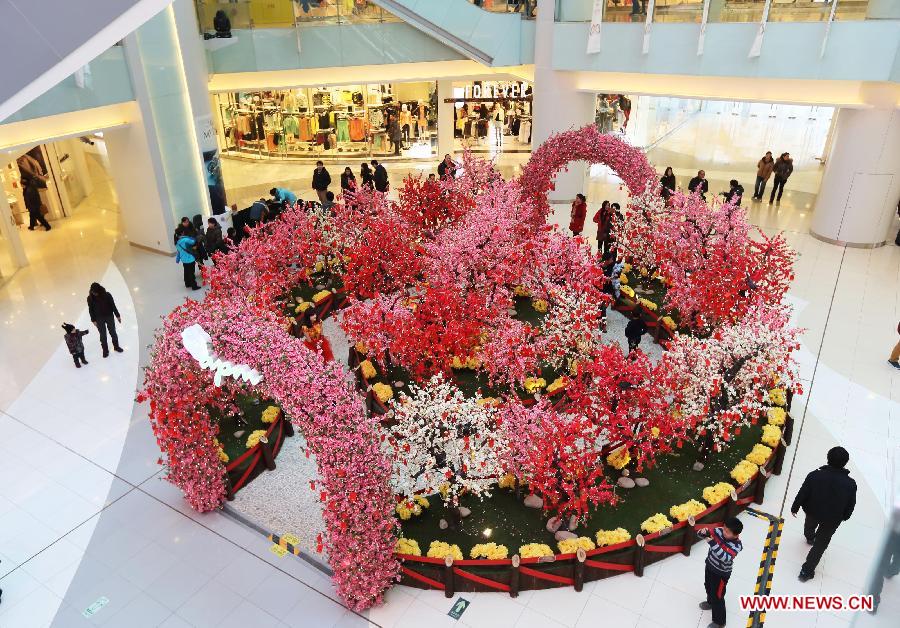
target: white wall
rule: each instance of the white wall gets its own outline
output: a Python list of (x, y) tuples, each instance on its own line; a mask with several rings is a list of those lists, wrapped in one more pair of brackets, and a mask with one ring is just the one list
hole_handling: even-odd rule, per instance
[(143, 125), (137, 122), (104, 133), (109, 157), (110, 174), (118, 196), (126, 239), (135, 244), (168, 254), (174, 253), (171, 235), (174, 229), (174, 221), (170, 212), (165, 210), (160, 195)]

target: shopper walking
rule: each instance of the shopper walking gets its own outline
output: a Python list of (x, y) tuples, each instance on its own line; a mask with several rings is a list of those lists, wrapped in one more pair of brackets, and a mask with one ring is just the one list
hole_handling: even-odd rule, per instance
[[(900, 341), (898, 341), (891, 353), (888, 360), (889, 364), (895, 368), (900, 369)], [(900, 323), (898, 323), (897, 330), (898, 334), (900, 334)]]
[(183, 266), (184, 286), (195, 290), (200, 290), (199, 286), (197, 285), (195, 272), (196, 262), (195, 251), (196, 239), (188, 235), (184, 234), (179, 239), (176, 245), (176, 261)]
[(380, 192), (387, 193), (389, 189), (389, 183), (388, 174), (385, 168), (378, 161), (374, 159), (370, 162), (373, 168), (373, 180), (375, 189)]
[(707, 628), (723, 628), (726, 624), (726, 607), (724, 598), (727, 584), (732, 572), (734, 559), (743, 549), (742, 543), (739, 536), (743, 529), (743, 524), (737, 517), (731, 517), (725, 521), (723, 526), (714, 529), (704, 528), (698, 531), (697, 536), (706, 539), (709, 548), (705, 564), (705, 577), (704, 581), (707, 599), (699, 604), (701, 610), (712, 610), (712, 621)]
[(51, 230), (51, 226), (44, 216), (42, 211), (43, 205), (40, 194), (40, 188), (46, 188), (45, 184), (37, 178), (30, 178), (23, 192), (24, 202), (29, 214), (29, 230), (34, 230), (37, 223), (41, 224), (47, 231)]
[(703, 200), (706, 200), (706, 194), (709, 188), (709, 184), (706, 178), (704, 170), (699, 170), (697, 175), (690, 180), (688, 187), (689, 192), (693, 193), (697, 192)]
[(85, 350), (82, 338), (89, 333), (88, 330), (79, 330), (69, 323), (65, 323), (61, 325), (65, 331), (64, 340), (77, 368), (81, 368), (82, 364), (87, 365), (88, 363), (85, 358), (84, 353)]
[(664, 174), (660, 179), (661, 187), (661, 195), (663, 199), (667, 201), (675, 192), (677, 185), (676, 179), (672, 167), (666, 167)]
[(438, 177), (441, 179), (453, 179), (455, 178), (458, 166), (452, 158), (450, 154), (445, 154), (444, 158), (437, 167)]
[(317, 161), (312, 180), (312, 187), (316, 192), (320, 203), (324, 203), (326, 198), (326, 194), (331, 183), (331, 178), (329, 173), (322, 161)]
[(793, 161), (788, 153), (786, 152), (781, 154), (774, 164), (773, 169), (774, 174), (773, 187), (770, 197), (769, 204), (776, 200), (776, 191), (777, 193), (777, 201), (780, 202), (785, 184), (793, 171)]
[(113, 296), (99, 283), (93, 282), (90, 287), (87, 302), (90, 319), (98, 329), (103, 356), (105, 359), (109, 354), (107, 339), (107, 333), (112, 341), (114, 351), (121, 353), (123, 350), (119, 344), (116, 326), (116, 320), (121, 324), (121, 316), (117, 308)]
[(580, 236), (583, 230), (586, 217), (587, 209), (586, 197), (579, 193), (573, 203), (572, 202), (569, 228), (572, 232), (573, 236)]
[(362, 162), (360, 172), (361, 183), (362, 187), (367, 187), (370, 189), (374, 188), (374, 176), (372, 171), (368, 163)]
[(759, 161), (757, 165), (757, 173), (754, 191), (753, 199), (761, 201), (765, 190), (766, 184), (773, 172), (774, 168), (774, 160), (771, 151), (767, 151), (763, 157)]
[(388, 135), (393, 145), (394, 156), (400, 156), (400, 152), (402, 139), (402, 131), (398, 121), (395, 117), (391, 116), (387, 129)]
[(849, 471), (845, 468), (849, 460), (849, 453), (842, 447), (838, 446), (830, 449), (827, 454), (827, 464), (807, 475), (791, 506), (791, 513), (795, 518), (801, 507), (805, 514), (804, 535), (808, 544), (812, 545), (798, 577), (800, 581), (805, 582), (814, 577), (815, 569), (839, 525), (850, 518), (855, 507), (857, 487), (856, 483), (849, 475)]
[(349, 192), (351, 193), (355, 191), (357, 186), (356, 182), (356, 178), (350, 167), (345, 167), (340, 179), (340, 184), (342, 192), (345, 194)]

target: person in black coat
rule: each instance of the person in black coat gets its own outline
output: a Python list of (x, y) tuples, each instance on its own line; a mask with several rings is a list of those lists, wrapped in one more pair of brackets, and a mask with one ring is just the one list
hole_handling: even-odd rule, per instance
[(661, 195), (664, 200), (668, 200), (675, 191), (677, 186), (677, 182), (672, 167), (667, 167), (664, 172), (664, 175), (660, 178), (661, 188)]
[(39, 179), (33, 178), (29, 180), (23, 192), (24, 202), (29, 214), (29, 230), (34, 230), (37, 223), (42, 225), (46, 231), (50, 230), (51, 226), (44, 216), (41, 210), (42, 202), (39, 191), (41, 187), (47, 187)]
[(630, 320), (626, 325), (625, 329), (625, 333), (628, 343), (628, 351), (630, 353), (636, 349), (640, 343), (642, 337), (648, 330), (646, 323), (639, 318)]
[(795, 518), (801, 507), (805, 513), (804, 534), (808, 544), (812, 545), (799, 574), (799, 579), (804, 582), (814, 577), (815, 569), (838, 526), (852, 515), (856, 502), (857, 485), (845, 467), (849, 460), (849, 453), (842, 447), (838, 446), (830, 449), (827, 454), (827, 464), (807, 475), (791, 506), (791, 513)]
[(371, 168), (368, 163), (362, 162), (360, 171), (361, 185), (363, 187), (374, 188), (374, 176)]
[(121, 325), (121, 316), (111, 294), (102, 286), (94, 281), (91, 285), (87, 299), (90, 318), (98, 329), (104, 358), (108, 357), (109, 353), (107, 342), (107, 331), (112, 340), (114, 350), (120, 353), (124, 351), (119, 345), (115, 322), (117, 320)]
[(340, 183), (342, 191), (345, 195), (348, 192), (355, 192), (357, 185), (356, 178), (350, 167), (346, 167), (341, 175), (341, 183)]
[(437, 167), (438, 178), (442, 179), (446, 178), (451, 179), (455, 178), (458, 166), (453, 160), (450, 154), (446, 154), (444, 158)]
[(722, 194), (726, 202), (731, 202), (734, 200), (736, 206), (740, 206), (742, 197), (744, 192), (744, 189), (735, 178), (729, 181), (730, 189)]
[(691, 193), (698, 192), (700, 196), (703, 200), (706, 200), (706, 193), (708, 192), (709, 186), (708, 180), (706, 179), (704, 170), (700, 170), (697, 175), (690, 180), (688, 187), (688, 189)]
[(373, 178), (374, 185), (376, 190), (383, 193), (387, 193), (389, 189), (389, 185), (388, 174), (385, 168), (375, 159), (371, 160), (371, 164), (374, 169)]
[(232, 36), (231, 31), (231, 22), (224, 10), (218, 10), (214, 16), (213, 25), (216, 32), (216, 38), (229, 38)]
[(329, 173), (325, 167), (323, 161), (317, 161), (312, 180), (312, 186), (318, 196), (319, 202), (324, 204), (326, 198), (326, 194), (331, 183), (331, 178)]

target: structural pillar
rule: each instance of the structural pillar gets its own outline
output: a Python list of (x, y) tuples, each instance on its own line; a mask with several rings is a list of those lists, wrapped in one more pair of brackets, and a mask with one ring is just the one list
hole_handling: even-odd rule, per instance
[[(595, 97), (592, 93), (579, 92), (576, 88), (574, 73), (553, 70), (553, 49), (555, 0), (538, 0), (538, 8), (535, 30), (535, 77), (533, 89), (533, 107), (532, 146), (536, 148), (551, 135), (557, 132), (580, 127), (593, 122)], [(583, 162), (572, 162), (568, 167), (568, 171), (560, 172), (555, 179), (555, 189), (549, 194), (552, 202), (568, 203), (574, 200), (576, 194), (583, 191), (587, 164)]]
[(854, 109), (842, 108), (836, 112), (833, 142), (830, 149), (811, 224), (811, 234), (819, 239), (836, 244), (856, 247), (869, 248), (883, 245), (893, 234), (900, 192), (900, 110), (893, 108)]
[(437, 92), (438, 102), (437, 106), (438, 159), (442, 159), (445, 154), (454, 154), (454, 103), (445, 103), (444, 100), (453, 97), (453, 84), (451, 80), (441, 80), (437, 82)]

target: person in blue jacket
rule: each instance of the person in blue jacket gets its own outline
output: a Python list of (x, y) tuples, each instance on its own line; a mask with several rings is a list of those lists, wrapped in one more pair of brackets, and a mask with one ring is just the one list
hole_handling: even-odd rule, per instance
[(196, 259), (194, 252), (195, 251), (196, 239), (188, 235), (182, 235), (178, 240), (176, 246), (176, 261), (183, 266), (185, 286), (195, 290), (200, 290), (199, 286), (197, 285), (195, 273)]
[(273, 187), (270, 191), (270, 193), (274, 200), (280, 204), (282, 204), (286, 201), (292, 208), (297, 201), (297, 195), (284, 188)]

